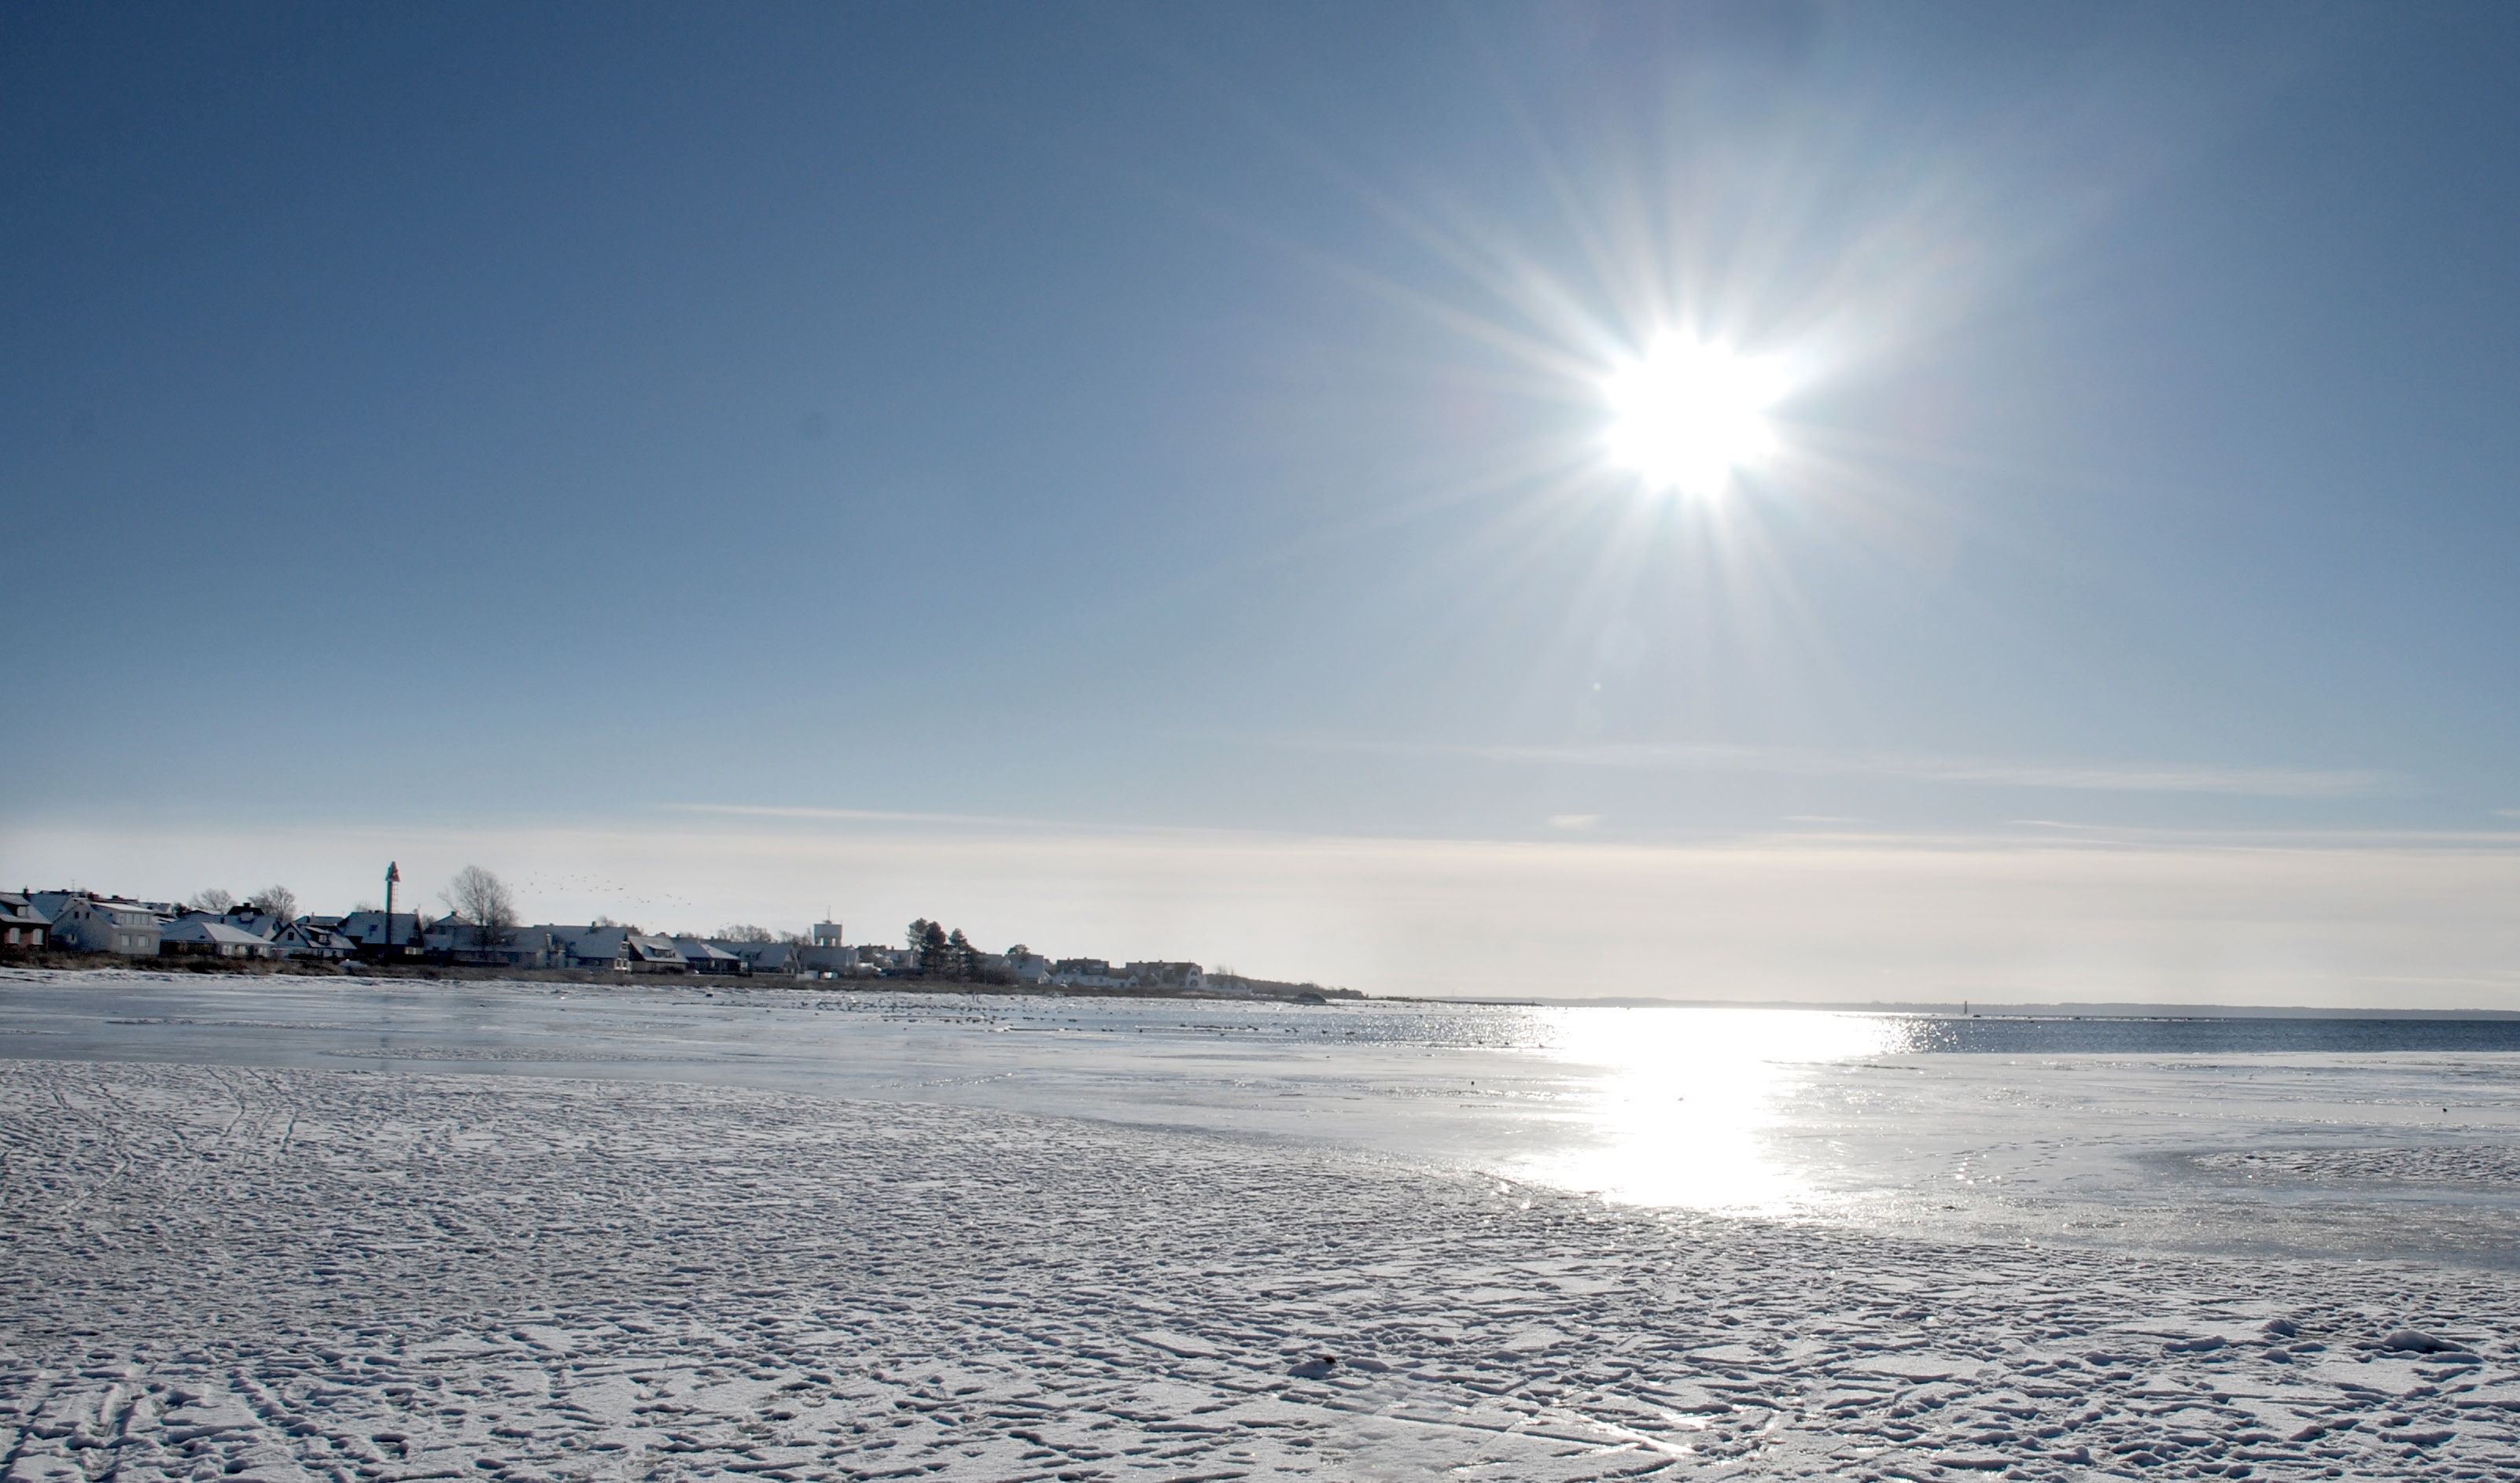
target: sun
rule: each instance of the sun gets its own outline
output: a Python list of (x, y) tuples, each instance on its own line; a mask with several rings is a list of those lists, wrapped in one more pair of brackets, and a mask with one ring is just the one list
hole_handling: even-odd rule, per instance
[(1766, 414), (1783, 392), (1782, 378), (1774, 362), (1741, 356), (1725, 347), (1667, 334), (1655, 339), (1642, 358), (1616, 369), (1601, 385), (1614, 417), (1605, 438), (1609, 462), (1640, 476), (1649, 487), (1707, 497), (1724, 491), (1738, 470), (1755, 467), (1774, 455), (1778, 441)]

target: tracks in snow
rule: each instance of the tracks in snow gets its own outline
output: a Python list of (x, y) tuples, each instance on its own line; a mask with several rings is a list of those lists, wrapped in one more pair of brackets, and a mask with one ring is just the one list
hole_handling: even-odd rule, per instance
[[(18, 1061), (0, 1064), (1, 1207), (12, 1239), (0, 1251), (0, 1448), (8, 1483), (416, 1483), (416, 1479), (959, 1478), (1773, 1477), (2419, 1476), (2520, 1478), (2517, 1293), (2488, 1276), (1929, 1244), (1777, 1224), (1656, 1216), (1313, 1151), (926, 1105), (837, 1101), (691, 1086)], [(2450, 1346), (2427, 1353), (2375, 1347), (2410, 1325)]]

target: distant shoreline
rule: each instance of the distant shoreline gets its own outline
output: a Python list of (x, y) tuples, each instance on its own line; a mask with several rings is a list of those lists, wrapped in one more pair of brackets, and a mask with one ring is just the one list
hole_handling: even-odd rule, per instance
[(455, 983), (517, 983), (617, 988), (746, 989), (779, 993), (876, 992), (976, 996), (1176, 1000), (1205, 1003), (1357, 1003), (1371, 998), (1348, 988), (1322, 988), (1293, 991), (1273, 987), (1238, 994), (1161, 986), (1081, 986), (873, 976), (830, 978), (679, 972), (632, 973), (597, 968), (519, 968), (473, 965), (399, 965), (281, 959), (151, 958), (40, 950), (0, 953), (0, 967), (68, 974), (113, 971), (208, 978), (285, 977), (322, 982), (353, 979)]
[[(41, 950), (0, 953), (0, 968), (69, 973), (113, 970), (225, 977), (288, 976), (322, 980), (339, 977), (471, 983), (513, 982), (603, 987), (742, 988), (771, 992), (881, 992), (933, 995), (1163, 1000), (1217, 1004), (1247, 1003), (1304, 1004), (1317, 1002), (1297, 994), (1268, 989), (1244, 995), (1156, 987), (1093, 987), (884, 977), (823, 979), (680, 973), (628, 974), (599, 969), (524, 969), (472, 966), (319, 965), (291, 960), (127, 959)], [(1315, 991), (1323, 1003), (1441, 1005), (1482, 1008), (1568, 1008), (1758, 1010), (1990, 1019), (2295, 1019), (2466, 1021), (2520, 1021), (2520, 1011), (2146, 1004), (2138, 1002), (2065, 1003), (1885, 1002), (1695, 1000), (1638, 996), (1570, 998), (1496, 997), (1449, 995), (1369, 995), (1352, 989), (1327, 988)]]

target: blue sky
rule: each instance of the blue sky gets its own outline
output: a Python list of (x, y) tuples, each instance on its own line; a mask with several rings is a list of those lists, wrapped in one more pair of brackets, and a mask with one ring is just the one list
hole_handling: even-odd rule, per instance
[[(944, 917), (1064, 952), (1175, 953), (1392, 988), (1435, 987), (1501, 960), (1536, 993), (1645, 979), (1706, 938), (1649, 891), (1570, 961), (1540, 950), (1611, 871), (1675, 881), (1745, 848), (1778, 862), (1740, 959), (1632, 992), (1813, 993), (1842, 966), (1762, 979), (1758, 944), (1847, 931), (1914, 986), (2126, 983), (2125, 995), (2386, 998), (2398, 958), (2424, 957), (2425, 1002), (2520, 999), (2506, 875), (2520, 824), (2514, 756), (2520, 261), (2519, 22), (2499, 7), (1271, 6), (12, 9), (0, 17), (0, 503), (18, 536), (0, 620), (48, 688), (0, 711), (0, 871), (167, 895), (277, 874), (309, 898), (359, 890), (367, 852), (508, 870), (549, 915)], [(1603, 461), (1604, 379), (1665, 333), (1720, 341), (1790, 369), (1771, 458), (1710, 497), (1651, 489)], [(2221, 929), (2099, 904), (1972, 967), (1989, 898), (1958, 877), (1903, 906), (1792, 851), (1858, 852), (1911, 884), (1961, 850), (2005, 880), (2138, 851), (2164, 882), (2210, 859), (2234, 895)], [(1411, 864), (1324, 875), (1280, 915), (1243, 909), (1292, 839)], [(1420, 883), (1492, 851), (1522, 862), (1473, 893), (1485, 948), (1428, 956), (1462, 903)], [(2465, 956), (2435, 964), (2443, 924), (2375, 906), (2443, 860)], [(1070, 867), (1118, 841), (1192, 888), (1159, 912), (1137, 865), (1080, 888)], [(2318, 946), (2336, 914), (2367, 912), (2365, 948)]]

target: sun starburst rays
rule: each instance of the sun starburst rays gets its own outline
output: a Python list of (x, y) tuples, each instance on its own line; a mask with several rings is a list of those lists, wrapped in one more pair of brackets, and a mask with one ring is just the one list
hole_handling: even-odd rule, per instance
[(1778, 441), (1768, 413), (1785, 389), (1781, 369), (1772, 360), (1742, 356), (1724, 347), (1666, 333), (1656, 337), (1643, 356), (1617, 369), (1603, 381), (1602, 391), (1614, 418), (1604, 435), (1604, 452), (1613, 465), (1637, 474), (1648, 487), (1706, 497), (1724, 491), (1737, 470), (1757, 467), (1776, 455)]

